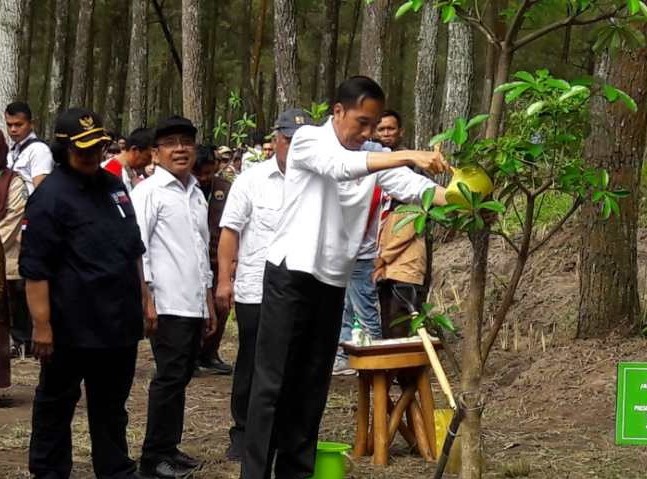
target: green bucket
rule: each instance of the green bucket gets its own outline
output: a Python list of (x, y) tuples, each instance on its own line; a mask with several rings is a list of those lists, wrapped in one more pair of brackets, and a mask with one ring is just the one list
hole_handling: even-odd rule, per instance
[(314, 475), (309, 479), (345, 479), (346, 475), (346, 466), (348, 461), (351, 471), (353, 465), (349, 453), (351, 446), (346, 444), (333, 442), (326, 442), (320, 441), (318, 442)]

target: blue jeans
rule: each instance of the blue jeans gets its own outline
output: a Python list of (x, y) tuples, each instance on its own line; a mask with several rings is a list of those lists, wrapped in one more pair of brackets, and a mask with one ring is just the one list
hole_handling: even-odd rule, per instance
[[(376, 286), (371, 279), (371, 275), (374, 269), (374, 263), (372, 259), (358, 259), (356, 262), (346, 289), (343, 319), (340, 337), (340, 342), (345, 341), (350, 341), (352, 337), (352, 328), (354, 321), (354, 317), (357, 316), (362, 327), (373, 338), (378, 339), (382, 337), (378, 295)], [(344, 359), (348, 356), (341, 349), (337, 356)]]

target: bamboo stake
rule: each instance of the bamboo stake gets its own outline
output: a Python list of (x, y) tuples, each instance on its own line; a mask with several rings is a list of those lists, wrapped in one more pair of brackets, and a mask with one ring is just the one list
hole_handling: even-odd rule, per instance
[(433, 370), (439, 381), (441, 388), (446, 395), (451, 408), (455, 410), (457, 407), (450, 385), (431, 340), (425, 328), (421, 327), (416, 331), (422, 340), (425, 349), (429, 358)]

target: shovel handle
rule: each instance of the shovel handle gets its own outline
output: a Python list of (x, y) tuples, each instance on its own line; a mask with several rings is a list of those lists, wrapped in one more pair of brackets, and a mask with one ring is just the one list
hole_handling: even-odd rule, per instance
[(445, 394), (452, 409), (456, 410), (457, 406), (450, 385), (431, 340), (425, 328), (421, 327), (417, 332), (421, 338), (425, 349), (429, 358), (432, 368), (438, 379), (442, 390)]

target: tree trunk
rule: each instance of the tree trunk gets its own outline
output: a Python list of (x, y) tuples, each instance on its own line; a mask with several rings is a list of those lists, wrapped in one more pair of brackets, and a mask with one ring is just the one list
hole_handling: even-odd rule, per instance
[(19, 59), (19, 98), (28, 101), (31, 55), (34, 19), (33, 0), (23, 0), (23, 6), (21, 44), (21, 49)]
[(257, 23), (255, 33), (253, 51), (252, 59), (253, 63), (252, 73), (252, 77), (254, 88), (260, 94), (258, 87), (260, 67), (260, 61), (263, 45), (263, 40), (267, 15), (268, 4), (268, 0), (260, 0), (259, 13), (257, 19)]
[(46, 40), (44, 51), (46, 64), (45, 64), (43, 77), (38, 79), (39, 92), (38, 95), (38, 108), (36, 130), (39, 137), (48, 139), (44, 136), (48, 124), (49, 124), (47, 111), (48, 109), (48, 96), (51, 73), (51, 59), (53, 55), (54, 47), (54, 35), (56, 16), (54, 12), (56, 0), (46, 0), (46, 4), (42, 7), (46, 9), (47, 15), (46, 26), (44, 32)]
[[(493, 93), (489, 111), (489, 115), (486, 128), (486, 138), (492, 139), (498, 137), (501, 122), (503, 117), (504, 97), (503, 93)], [(494, 89), (508, 81), (513, 56), (513, 52), (504, 44), (499, 54), (495, 77)]]
[(240, 28), (240, 38), (242, 41), (238, 42), (239, 54), (239, 61), (241, 66), (240, 75), (240, 85), (239, 90), (247, 112), (251, 98), (251, 62), (250, 41), (252, 37), (251, 18), (252, 0), (243, 0), (238, 15), (238, 21)]
[(402, 66), (406, 54), (407, 34), (407, 27), (402, 23), (393, 23), (390, 28), (389, 35), (388, 70), (383, 70), (383, 76), (388, 73), (388, 80), (383, 78), (384, 85), (388, 85), (388, 102), (389, 108), (402, 112), (403, 104), (404, 78), (405, 70)]
[(360, 74), (370, 77), (379, 84), (382, 84), (383, 78), (384, 56), (387, 27), (390, 9), (391, 0), (376, 0), (369, 4), (365, 4), (363, 8), (360, 59)]
[(66, 68), (66, 56), (67, 34), (66, 21), (68, 14), (69, 0), (55, 0), (55, 10), (54, 47), (51, 59), (48, 91), (49, 90), (48, 98), (47, 119), (45, 130), (45, 138), (49, 140), (53, 138), (53, 131), (55, 119), (62, 109), (64, 100), (64, 80)]
[(276, 92), (278, 109), (282, 111), (288, 108), (300, 106), (300, 83), (297, 65), (297, 35), (295, 13), (295, 0), (274, 0), (274, 50), (277, 85)]
[(354, 12), (352, 28), (351, 29), (349, 43), (344, 65), (343, 77), (347, 79), (349, 72), (350, 64), (352, 57), (360, 17), (364, 0), (356, 0), (356, 3)]
[[(485, 68), (484, 72), (483, 89), (481, 100), (481, 112), (485, 112), (489, 111), (492, 100), (492, 96), (496, 78), (496, 69), (499, 56), (499, 50), (496, 45), (488, 42), (486, 49)], [(504, 21), (500, 18), (501, 0), (493, 0), (485, 13), (485, 20), (487, 24), (494, 32), (497, 39), (504, 38), (506, 26)]]
[(323, 18), (324, 22), (322, 32), (321, 53), (318, 70), (319, 74), (319, 87), (316, 97), (318, 101), (327, 101), (331, 106), (334, 99), (336, 86), (337, 54), (339, 27), (339, 22), (340, 0), (324, 0), (324, 7)]
[(174, 42), (173, 37), (169, 28), (167, 20), (164, 15), (162, 7), (158, 0), (152, 0), (153, 7), (158, 17), (163, 34), (168, 45), (178, 72), (181, 76), (182, 72), (182, 62)]
[[(0, 108), (4, 109), (9, 104), (17, 99), (19, 86), (18, 82), (19, 72), (20, 30), (22, 14), (21, 7), (21, 0), (0, 0), (0, 12), (2, 12), (2, 21), (0, 21), (0, 73)], [(4, 121), (0, 121), (0, 128), (6, 133), (6, 126)]]
[(431, 2), (426, 2), (422, 9), (418, 41), (417, 65), (414, 92), (414, 107), (415, 111), (414, 130), (414, 147), (419, 150), (426, 148), (432, 136), (433, 130), (434, 108), (436, 89), (436, 72), (438, 48), (439, 12)]
[(184, 116), (191, 120), (198, 130), (197, 140), (201, 142), (204, 132), (204, 120), (202, 95), (204, 91), (204, 79), (203, 48), (199, 25), (200, 11), (200, 0), (182, 0), (182, 49), (183, 67), (182, 84)]
[(92, 19), (95, 1), (93, 0), (86, 0), (79, 2), (79, 8), (73, 60), (72, 79), (72, 84), (69, 103), (70, 107), (84, 107), (86, 98), (88, 62), (91, 45), (91, 33)]
[(473, 33), (470, 26), (462, 22), (449, 23), (447, 63), (444, 91), (443, 111), (441, 116), (442, 130), (450, 128), (458, 117), (467, 118), (470, 113), (474, 72), (473, 49)]
[[(101, 25), (98, 37), (98, 46), (97, 51), (99, 55), (97, 77), (95, 84), (93, 110), (98, 113), (103, 117), (105, 116), (106, 96), (110, 74), (106, 74), (110, 69), (113, 39), (112, 37), (114, 33), (112, 26), (115, 24), (111, 21), (107, 24)], [(113, 15), (109, 16), (110, 20), (114, 19), (114, 10)]]
[(482, 407), (481, 390), (482, 363), (481, 354), (481, 339), (483, 323), (484, 298), (487, 270), (487, 263), (489, 244), (489, 228), (470, 234), (472, 253), (472, 262), (463, 336), (461, 367), (461, 395), (460, 399), (466, 414), (460, 429), (462, 444), (461, 465), (461, 479), (480, 479), (482, 472), (482, 455), (481, 422)]
[(114, 4), (112, 25), (114, 25), (112, 38), (111, 63), (108, 78), (107, 92), (105, 102), (105, 109), (104, 118), (105, 126), (115, 132), (122, 132), (124, 100), (125, 96), (128, 58), (128, 22), (123, 21), (123, 15), (128, 9), (128, 5), (125, 0), (115, 0)]
[[(609, 54), (603, 54), (598, 62), (597, 75), (607, 82), (623, 90), (637, 101), (640, 111), (636, 114), (630, 112), (620, 101), (610, 104), (598, 97), (594, 99), (591, 107), (592, 129), (585, 146), (585, 162), (589, 167), (606, 169), (609, 173), (611, 187), (625, 189), (631, 194), (620, 201), (620, 217), (613, 216), (607, 221), (600, 218), (599, 208), (590, 203), (585, 204), (582, 211), (582, 247), (580, 253), (580, 302), (578, 328), (578, 338), (602, 337), (615, 329), (626, 334), (635, 331), (639, 324), (640, 308), (637, 280), (637, 234), (640, 199), (640, 187), (642, 164), (646, 146), (647, 128), (647, 48), (640, 48), (630, 52), (622, 51), (610, 58)], [(647, 27), (643, 26), (642, 30), (647, 33)]]
[(127, 81), (128, 100), (127, 105), (127, 126), (129, 131), (146, 125), (147, 99), (147, 57), (148, 53), (147, 36), (147, 8), (148, 2), (144, 0), (132, 0), (131, 5), (131, 26)]

